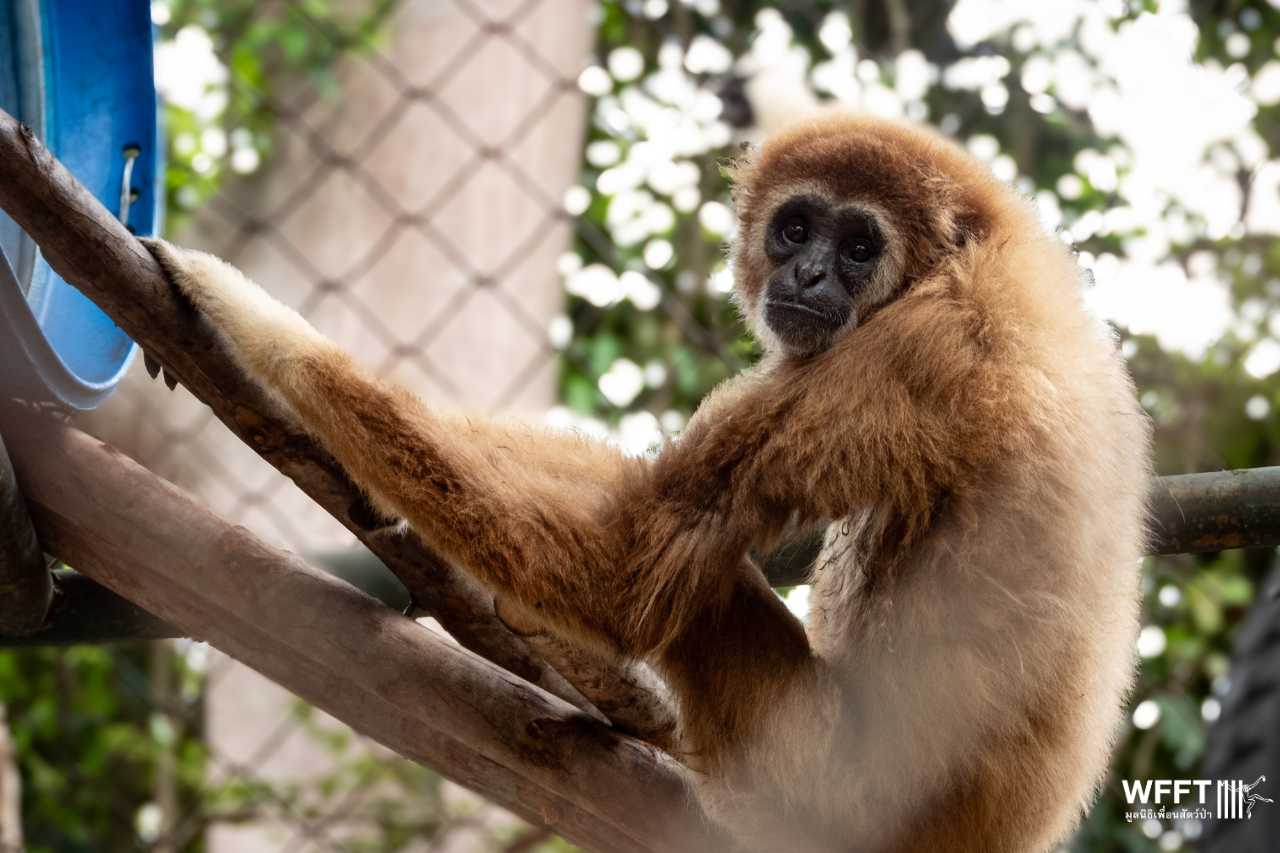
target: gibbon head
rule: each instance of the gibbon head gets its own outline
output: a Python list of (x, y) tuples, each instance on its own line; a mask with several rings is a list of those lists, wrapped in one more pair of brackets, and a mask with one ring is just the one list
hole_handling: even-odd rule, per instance
[(796, 356), (814, 355), (862, 323), (969, 242), (987, 235), (1009, 192), (980, 164), (940, 135), (920, 127), (855, 115), (830, 115), (794, 126), (768, 139), (758, 151), (734, 166), (734, 196), (739, 222), (738, 241), (733, 253), (736, 293), (746, 319), (767, 348)]

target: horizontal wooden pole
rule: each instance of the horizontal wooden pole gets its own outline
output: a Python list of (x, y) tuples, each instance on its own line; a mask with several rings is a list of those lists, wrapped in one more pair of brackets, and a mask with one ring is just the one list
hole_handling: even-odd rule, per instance
[(0, 647), (54, 646), (107, 643), (124, 640), (149, 640), (179, 637), (183, 635), (179, 629), (82, 574), (63, 567), (52, 573), (56, 592), (46, 620), (36, 631), (30, 633), (0, 635)]
[[(28, 634), (0, 633), (0, 647), (57, 646), (110, 643), (124, 641), (180, 638), (186, 635), (175, 626), (160, 619), (82, 574), (65, 567), (52, 572), (56, 593), (44, 623)], [(341, 579), (398, 611), (402, 611), (409, 604), (408, 593), (391, 572), (365, 550), (363, 560), (347, 559), (318, 567)]]
[(206, 641), (396, 752), (430, 766), (536, 824), (549, 826), (575, 843), (594, 850), (643, 851), (726, 849), (726, 845), (693, 806), (682, 767), (659, 749), (620, 734), (580, 710), (433, 633), (345, 583), (306, 565), (299, 557), (266, 546), (243, 528), (224, 522), (178, 489), (117, 451), (67, 425), (9, 410), (2, 424), (36, 530), (43, 545), (82, 573), (192, 636)]

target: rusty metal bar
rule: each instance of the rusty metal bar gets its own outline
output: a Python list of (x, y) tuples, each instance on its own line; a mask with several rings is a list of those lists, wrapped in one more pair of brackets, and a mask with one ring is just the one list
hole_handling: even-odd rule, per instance
[(1151, 536), (1149, 554), (1199, 553), (1241, 548), (1273, 547), (1280, 544), (1280, 466), (1167, 476), (1156, 479), (1149, 499)]

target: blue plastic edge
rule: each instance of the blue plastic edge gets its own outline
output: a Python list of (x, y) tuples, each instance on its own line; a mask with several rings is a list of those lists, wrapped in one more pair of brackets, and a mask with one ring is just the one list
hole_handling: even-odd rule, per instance
[[(139, 234), (154, 234), (159, 228), (163, 207), (163, 148), (153, 76), (151, 10), (146, 0), (46, 0), (41, 4), (46, 102), (46, 145), (109, 210), (117, 210), (124, 165), (123, 148), (128, 144), (138, 144), (142, 152), (135, 162), (131, 184), (138, 193), (128, 224)], [(10, 269), (0, 269), (0, 309), (12, 353), (22, 362), (0, 372), (7, 394), (54, 400), (79, 409), (94, 408), (111, 392), (130, 365), (137, 349), (122, 330), (81, 293), (58, 276), (40, 258), (35, 276), (41, 279), (24, 297)], [(21, 375), (23, 366), (35, 375)]]

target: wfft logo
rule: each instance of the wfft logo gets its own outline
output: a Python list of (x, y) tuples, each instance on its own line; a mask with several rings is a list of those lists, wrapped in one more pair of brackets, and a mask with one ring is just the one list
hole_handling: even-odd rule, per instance
[[(1202, 820), (1213, 816), (1219, 819), (1251, 819), (1254, 807), (1260, 803), (1274, 803), (1273, 799), (1263, 796), (1259, 789), (1267, 780), (1265, 774), (1250, 783), (1239, 780), (1178, 779), (1136, 780), (1121, 780), (1127, 804), (1133, 808), (1125, 813), (1126, 820), (1197, 818)], [(1209, 810), (1211, 796), (1214, 810)]]

